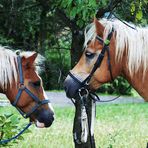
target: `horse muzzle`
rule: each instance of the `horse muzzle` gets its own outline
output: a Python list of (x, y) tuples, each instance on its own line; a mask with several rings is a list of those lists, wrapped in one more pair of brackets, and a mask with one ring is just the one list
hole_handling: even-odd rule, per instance
[(35, 122), (36, 126), (40, 128), (49, 127), (51, 126), (54, 120), (54, 112), (50, 110), (46, 110), (42, 108), (43, 109), (37, 110), (38, 111), (34, 114), (36, 114), (36, 121)]

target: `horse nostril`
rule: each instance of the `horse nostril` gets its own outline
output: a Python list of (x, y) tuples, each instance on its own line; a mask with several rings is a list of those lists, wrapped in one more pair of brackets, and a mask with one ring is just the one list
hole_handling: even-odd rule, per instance
[(45, 127), (50, 127), (52, 124), (54, 120), (54, 116), (51, 116), (48, 121), (45, 122)]

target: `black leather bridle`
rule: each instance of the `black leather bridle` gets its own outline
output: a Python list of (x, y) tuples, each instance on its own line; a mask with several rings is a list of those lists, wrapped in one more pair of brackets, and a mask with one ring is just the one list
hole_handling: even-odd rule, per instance
[[(18, 54), (20, 54), (18, 51), (17, 56), (18, 69), (19, 75), (19, 87), (18, 92), (14, 101), (12, 104), (20, 113), (24, 118), (27, 118), (31, 116), (32, 114), (33, 113), (41, 106), (44, 104), (47, 104), (51, 101), (47, 100), (41, 100), (36, 96), (24, 85), (24, 81), (22, 67), (22, 63), (21, 56)], [(36, 103), (29, 112), (26, 113), (22, 111), (18, 106), (17, 108), (17, 104), (20, 99), (21, 95), (24, 90)]]
[(75, 76), (70, 72), (69, 71), (69, 76), (81, 86), (80, 90), (82, 88), (87, 88), (91, 79), (93, 75), (97, 69), (98, 68), (99, 68), (101, 64), (105, 54), (105, 52), (107, 52), (108, 58), (108, 67), (110, 74), (110, 76), (112, 81), (114, 80), (113, 78), (111, 65), (110, 60), (110, 53), (109, 49), (110, 51), (109, 44), (110, 46), (110, 41), (112, 37), (114, 31), (113, 27), (112, 30), (108, 35), (106, 40), (104, 41), (101, 37), (97, 35), (96, 38), (100, 43), (101, 41), (102, 46), (103, 44), (103, 50), (102, 48), (101, 52), (98, 57), (95, 63), (93, 68), (87, 78), (83, 81), (81, 81)]

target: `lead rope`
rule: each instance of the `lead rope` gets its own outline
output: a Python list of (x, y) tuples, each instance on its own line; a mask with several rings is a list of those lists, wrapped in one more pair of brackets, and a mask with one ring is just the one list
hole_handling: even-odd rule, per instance
[[(89, 116), (88, 107), (86, 103), (87, 103), (87, 100), (89, 96), (89, 93), (87, 89), (85, 89), (86, 93), (86, 94), (81, 95), (80, 91), (79, 94), (79, 96), (81, 100), (81, 118), (80, 122), (81, 126), (81, 132), (82, 130), (81, 135), (79, 140), (77, 137), (77, 133), (74, 133), (74, 138), (78, 145), (79, 144), (86, 143), (88, 139), (88, 136), (90, 141), (90, 145), (91, 147), (89, 148), (95, 148), (95, 141), (93, 140), (94, 136), (93, 138), (94, 134), (93, 136), (94, 132), (93, 134), (94, 128), (94, 122), (96, 114), (96, 105), (94, 100), (92, 98), (91, 101), (91, 119), (89, 119)], [(75, 101), (71, 99), (74, 104), (75, 106)]]
[[(91, 115), (90, 123), (88, 119), (88, 130), (90, 141), (91, 148), (95, 148), (95, 143), (93, 139), (94, 138), (93, 135), (93, 130), (92, 132), (94, 124), (93, 121), (94, 120), (92, 114)], [(87, 109), (86, 107), (86, 110), (87, 118), (89, 114)], [(93, 99), (92, 101), (94, 101)], [(92, 109), (91, 111), (93, 111)], [(94, 109), (94, 111), (95, 111), (95, 110)], [(94, 118), (95, 118), (95, 117), (94, 116)]]
[[(74, 137), (76, 138), (74, 138), (77, 143), (77, 144), (86, 143), (87, 141), (88, 135), (90, 139), (90, 142), (91, 148), (95, 148), (95, 143), (93, 139), (94, 135), (93, 136), (94, 132), (94, 122), (96, 115), (96, 102), (110, 102), (115, 100), (119, 98), (120, 97), (122, 96), (120, 95), (112, 99), (106, 100), (100, 100), (100, 99), (97, 95), (96, 93), (88, 91), (89, 90), (85, 89), (86, 92), (86, 94), (85, 95), (81, 95), (79, 91), (79, 96), (81, 100), (82, 104), (81, 111), (81, 126), (82, 130), (81, 135), (81, 140), (77, 139), (77, 136), (75, 132), (74, 136), (75, 135)], [(85, 101), (90, 97), (92, 102), (91, 111), (91, 117), (90, 121), (88, 118), (89, 114)], [(129, 86), (126, 90), (125, 88), (125, 92), (132, 87), (131, 86), (130, 84)], [(71, 101), (72, 101), (75, 106), (75, 100), (71, 99)], [(84, 88), (82, 88), (83, 89), (84, 91)]]
[(81, 111), (81, 126), (82, 130), (81, 135), (81, 141), (82, 143), (86, 143), (87, 141), (88, 134), (87, 130), (89, 129), (88, 122), (88, 116), (86, 112), (86, 107), (84, 106), (82, 106)]
[(2, 144), (5, 144), (11, 141), (16, 139), (26, 131), (32, 124), (31, 121), (30, 124), (29, 122), (23, 130), (22, 130), (16, 135), (11, 138), (5, 140), (1, 140), (0, 142), (0, 146)]
[(84, 95), (81, 95), (81, 91), (82, 89), (79, 90), (79, 95), (81, 102), (81, 130), (82, 128), (81, 137), (81, 141), (82, 143), (86, 143), (87, 141), (88, 136), (89, 132), (88, 129), (89, 131), (89, 124), (87, 110), (86, 104), (86, 100), (88, 97), (88, 93), (89, 93), (87, 89)]

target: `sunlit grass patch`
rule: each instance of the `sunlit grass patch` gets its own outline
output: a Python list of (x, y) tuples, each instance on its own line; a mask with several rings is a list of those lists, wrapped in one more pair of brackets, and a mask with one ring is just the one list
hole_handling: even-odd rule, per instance
[[(142, 104), (131, 104), (109, 105), (97, 105), (97, 115), (95, 125), (95, 133), (96, 147), (99, 148), (145, 148), (148, 141), (148, 106), (147, 102)], [(39, 129), (33, 126), (31, 128), (32, 132), (24, 135), (24, 140), (19, 142), (18, 144), (13, 144), (12, 148), (20, 147), (18, 148), (74, 148), (72, 132), (73, 124), (74, 111), (74, 107), (55, 107), (56, 116), (56, 120), (50, 128), (44, 129)], [(0, 112), (3, 110), (8, 111), (8, 106), (4, 109), (0, 108)]]

